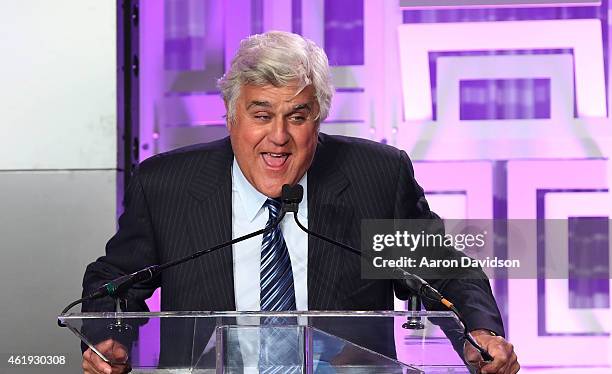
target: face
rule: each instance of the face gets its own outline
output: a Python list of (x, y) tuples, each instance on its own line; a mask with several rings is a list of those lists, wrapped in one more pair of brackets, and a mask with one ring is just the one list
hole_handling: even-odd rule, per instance
[(272, 198), (279, 197), (284, 184), (296, 184), (304, 175), (312, 162), (316, 148), (318, 133), (318, 124), (315, 120), (319, 110), (312, 85), (308, 86), (297, 95), (298, 88), (295, 84), (283, 87), (244, 85), (236, 102), (235, 121), (227, 121), (233, 150), (238, 164), (247, 180), (261, 193)]

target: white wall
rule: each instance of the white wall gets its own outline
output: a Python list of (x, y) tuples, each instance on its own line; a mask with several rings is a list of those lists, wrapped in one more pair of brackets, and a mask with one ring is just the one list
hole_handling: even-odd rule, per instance
[(115, 0), (1, 0), (0, 8), (0, 170), (29, 169), (63, 169), (114, 168), (116, 164), (116, 81), (115, 77), (116, 55), (115, 41), (116, 29)]
[[(86, 264), (103, 254), (105, 242), (115, 230), (116, 198), (116, 0), (0, 0), (0, 338), (0, 373), (56, 373), (79, 372), (81, 359), (79, 341), (70, 331), (57, 327), (56, 316), (67, 303), (80, 297), (82, 277)], [(67, 364), (63, 366), (28, 367), (12, 368), (6, 361), (10, 355), (42, 354), (67, 356)]]

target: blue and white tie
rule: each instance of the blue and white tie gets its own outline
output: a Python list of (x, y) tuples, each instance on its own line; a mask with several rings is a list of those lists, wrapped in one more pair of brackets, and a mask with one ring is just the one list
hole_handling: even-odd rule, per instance
[[(279, 225), (272, 230), (264, 234), (262, 242), (260, 273), (260, 299), (262, 311), (281, 311), (296, 310), (296, 305), (293, 275), (289, 253)], [(275, 222), (280, 212), (281, 204), (276, 200), (268, 199), (264, 205), (269, 211), (268, 226)]]
[[(293, 273), (288, 249), (279, 225), (263, 236), (262, 244), (260, 270), (260, 303), (262, 311), (287, 311), (296, 310), (296, 303)], [(289, 326), (295, 325), (295, 318), (266, 318), (261, 322), (259, 372), (268, 374), (277, 373), (301, 373), (297, 328)], [(281, 206), (280, 202), (269, 198), (264, 205), (269, 210), (269, 217), (267, 225), (274, 223), (278, 217)]]

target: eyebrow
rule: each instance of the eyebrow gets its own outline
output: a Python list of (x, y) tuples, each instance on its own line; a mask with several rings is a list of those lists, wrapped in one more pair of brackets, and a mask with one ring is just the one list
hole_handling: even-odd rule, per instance
[(296, 111), (304, 109), (311, 110), (310, 104), (308, 103), (302, 103), (304, 104), (299, 104), (294, 106), (293, 109), (293, 111)]
[(270, 107), (272, 106), (270, 102), (266, 101), (261, 101), (253, 100), (255, 101), (251, 101), (251, 103), (247, 106), (247, 110), (251, 108), (253, 106)]
[[(268, 108), (272, 107), (271, 103), (267, 101), (264, 101), (252, 100), (247, 107), (247, 110), (254, 106), (259, 106)], [(303, 104), (298, 104), (293, 107), (291, 111), (298, 111), (304, 109), (311, 110), (311, 107), (309, 103), (301, 103)]]

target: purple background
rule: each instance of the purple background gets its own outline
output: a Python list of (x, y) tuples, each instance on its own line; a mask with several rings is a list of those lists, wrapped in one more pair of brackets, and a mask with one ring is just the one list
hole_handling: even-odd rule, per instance
[[(218, 93), (214, 83), (228, 65), (235, 38), (266, 31), (270, 24), (286, 25), (287, 30), (299, 33), (318, 28), (320, 39), (336, 74), (347, 71), (357, 77), (336, 82), (337, 96), (347, 95), (332, 104), (350, 112), (350, 116), (333, 117), (321, 126), (323, 132), (354, 134), (393, 144), (409, 124), (403, 122), (401, 104), (393, 107), (393, 120), (381, 124), (379, 106), (372, 104), (377, 96), (395, 94), (389, 85), (377, 84), (377, 77), (390, 74), (385, 64), (368, 63), (367, 37), (393, 40), (396, 30), (382, 21), (369, 21), (367, 17), (375, 17), (364, 0), (335, 0), (317, 1), (319, 12), (306, 12), (306, 0), (288, 0), (289, 18), (280, 17), (277, 24), (266, 17), (267, 2), (263, 0), (206, 1), (202, 0), (166, 0), (142, 4), (141, 59), (144, 85), (141, 89), (141, 134), (143, 158), (176, 146), (215, 139), (225, 135), (223, 120), (216, 114), (219, 109)], [(531, 162), (542, 180), (554, 180), (564, 169), (563, 147), (547, 151), (537, 158), (538, 147), (549, 148), (544, 137), (524, 146), (537, 148), (520, 157), (522, 143), (512, 143), (520, 156), (474, 158), (468, 150), (472, 143), (457, 144), (449, 154), (445, 175), (431, 176), (426, 171), (439, 167), (444, 158), (437, 156), (434, 162), (426, 157), (413, 156), (417, 178), (432, 199), (432, 207), (436, 210), (435, 196), (459, 196), (491, 207), (489, 215), (475, 217), (467, 210), (445, 211), (446, 218), (518, 218), (509, 214), (509, 207), (530, 205), (536, 214), (520, 218), (548, 219), (544, 206), (547, 193), (608, 193), (608, 185), (577, 189), (567, 185), (537, 187), (531, 197), (509, 194), (519, 184), (508, 171), (517, 160)], [(550, 307), (571, 310), (586, 310), (594, 308), (609, 308), (609, 259), (610, 236), (607, 216), (588, 214), (584, 216), (570, 216), (567, 255), (570, 262), (569, 299), (567, 305), (545, 305), (546, 287), (543, 280), (538, 280), (538, 305), (526, 305), (523, 312), (537, 314), (538, 326), (528, 343), (543, 349), (541, 337), (564, 335), (546, 330), (545, 309)], [(509, 127), (521, 125), (523, 120), (547, 120), (551, 118), (551, 83), (549, 78), (518, 77), (511, 79), (465, 79), (459, 85), (459, 126), (469, 127), (473, 121), (504, 121)], [(385, 6), (384, 17), (397, 19), (399, 24), (485, 22), (588, 19), (601, 20), (604, 60), (608, 117), (592, 120), (608, 130), (611, 125), (609, 115), (610, 3), (605, 0), (598, 6), (529, 8), (451, 9), (410, 10)], [(434, 118), (436, 122), (436, 60), (449, 56), (526, 55), (574, 55), (573, 48), (557, 49), (532, 50), (436, 51), (428, 53)], [(490, 186), (491, 196), (470, 196), (455, 178), (444, 178), (460, 165), (472, 162), (485, 165), (490, 174), (468, 175), (472, 183)], [(567, 353), (541, 363), (528, 357), (522, 365), (529, 370), (558, 370), (562, 367), (586, 373), (589, 365), (583, 357), (567, 358), (574, 353), (569, 348)], [(588, 166), (591, 160), (608, 160), (607, 138), (594, 135), (587, 140), (604, 150), (599, 158), (585, 152), (583, 157), (569, 157), (586, 162), (582, 174), (568, 176), (568, 180), (590, 180), (596, 172)], [(509, 280), (497, 279), (494, 283), (495, 294), (508, 327), (519, 317), (508, 318), (510, 309)], [(579, 280), (579, 273), (594, 269), (603, 279)], [(379, 53), (383, 54), (398, 48), (397, 44), (381, 42)], [(601, 336), (602, 332), (586, 329), (568, 336)], [(557, 168), (538, 169), (541, 160), (554, 162)], [(538, 243), (537, 260), (543, 263), (542, 243)], [(496, 250), (501, 256), (509, 250), (501, 244)], [(500, 129), (496, 139), (503, 139), (507, 132)], [(406, 152), (415, 155), (416, 146)], [(519, 349), (532, 349), (524, 344)]]

